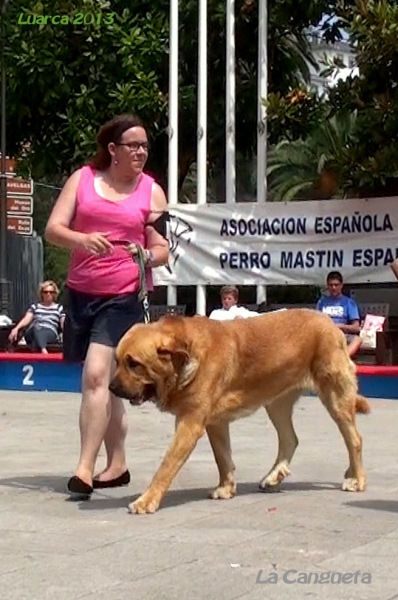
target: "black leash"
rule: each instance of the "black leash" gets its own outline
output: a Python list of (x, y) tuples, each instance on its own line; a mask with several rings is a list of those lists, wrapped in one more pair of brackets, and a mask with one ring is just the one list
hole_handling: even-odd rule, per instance
[[(146, 277), (146, 262), (144, 248), (139, 244), (125, 240), (118, 240), (112, 241), (110, 240), (113, 245), (122, 245), (131, 256), (133, 261), (138, 265), (140, 280), (140, 287), (138, 295), (138, 299), (142, 302), (144, 317), (144, 323), (150, 323), (150, 310), (148, 289)], [(136, 249), (136, 254), (132, 254), (128, 249), (129, 246), (134, 246)]]
[[(138, 265), (140, 278), (140, 288), (138, 297), (142, 304), (144, 316), (144, 323), (150, 323), (150, 310), (148, 289), (146, 277), (146, 261), (144, 249), (141, 245), (124, 240), (111, 241), (111, 243), (124, 246), (127, 252), (129, 252), (133, 260)], [(167, 240), (167, 223), (170, 219), (169, 211), (151, 211), (152, 214), (159, 214), (160, 216), (153, 222), (147, 224), (147, 226), (151, 226)], [(129, 246), (135, 246), (136, 250), (136, 254), (131, 254), (128, 249)]]
[(137, 252), (137, 254), (132, 256), (133, 260), (136, 262), (139, 268), (140, 278), (140, 290), (138, 296), (139, 300), (142, 302), (144, 317), (144, 323), (150, 323), (149, 299), (147, 283), (146, 278), (145, 256), (143, 247), (138, 244), (135, 244)]

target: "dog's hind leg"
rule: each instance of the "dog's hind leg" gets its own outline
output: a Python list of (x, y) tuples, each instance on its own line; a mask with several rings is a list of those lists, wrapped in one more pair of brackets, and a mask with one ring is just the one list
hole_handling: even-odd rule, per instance
[(342, 364), (340, 358), (340, 363), (336, 360), (332, 362), (327, 371), (321, 370), (316, 377), (316, 385), (318, 394), (322, 402), (337, 425), (345, 442), (349, 456), (349, 467), (345, 473), (342, 487), (344, 491), (358, 492), (366, 490), (366, 477), (362, 462), (362, 438), (355, 424), (357, 397), (357, 384), (351, 368), (345, 368), (344, 363), (339, 369), (334, 366)]
[(342, 488), (345, 491), (359, 492), (366, 490), (366, 478), (362, 463), (362, 438), (358, 431), (355, 422), (355, 409), (356, 395), (345, 397), (339, 397), (333, 392), (327, 391), (319, 394), (322, 401), (332, 418), (336, 423), (341, 433), (347, 448), (349, 456), (349, 467), (345, 473)]
[(276, 460), (272, 468), (266, 476), (260, 481), (259, 486), (260, 490), (266, 492), (272, 492), (279, 491), (280, 485), (284, 478), (290, 474), (289, 465), (293, 457), (295, 451), (298, 445), (298, 439), (293, 426), (292, 417), (293, 408), (295, 403), (301, 395), (300, 391), (296, 390), (288, 393), (286, 396), (276, 399), (271, 405), (265, 407), (269, 417), (275, 428), (278, 436), (278, 452)]
[(228, 421), (215, 425), (209, 425), (206, 429), (207, 433), (213, 452), (214, 456), (219, 472), (219, 485), (208, 496), (213, 499), (228, 499), (234, 497), (236, 493), (236, 484), (234, 476), (235, 465), (232, 460), (231, 451), (229, 425)]

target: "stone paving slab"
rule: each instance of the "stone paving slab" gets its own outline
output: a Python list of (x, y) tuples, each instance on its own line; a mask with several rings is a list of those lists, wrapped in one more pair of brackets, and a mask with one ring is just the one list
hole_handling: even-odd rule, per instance
[[(132, 480), (128, 488), (95, 492), (89, 502), (71, 502), (65, 492), (66, 483), (75, 466), (79, 448), (78, 417), (80, 397), (75, 394), (2, 392), (0, 398), (0, 600), (135, 600), (211, 599), (224, 600), (308, 599), (347, 600), (398, 600), (398, 438), (397, 434), (398, 402), (373, 399), (371, 415), (357, 417), (364, 443), (364, 459), (368, 477), (368, 490), (362, 494), (343, 493), (339, 488), (347, 462), (346, 450), (337, 428), (316, 398), (303, 398), (295, 410), (295, 424), (300, 443), (292, 465), (292, 474), (279, 494), (260, 494), (256, 485), (275, 460), (277, 436), (264, 411), (233, 424), (231, 430), (234, 459), (237, 465), (238, 497), (229, 501), (208, 501), (206, 494), (217, 482), (217, 473), (207, 438), (201, 439), (191, 458), (176, 479), (159, 512), (154, 515), (130, 515), (125, 507), (146, 488), (170, 441), (174, 426), (173, 419), (149, 406), (128, 409), (129, 419), (128, 454)], [(103, 466), (104, 454), (101, 450), (99, 469)], [(330, 579), (324, 583), (315, 582), (321, 577)]]

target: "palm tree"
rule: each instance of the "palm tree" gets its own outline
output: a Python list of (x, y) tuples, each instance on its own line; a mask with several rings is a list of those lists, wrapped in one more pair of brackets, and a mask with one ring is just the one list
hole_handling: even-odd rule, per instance
[(282, 92), (283, 93), (295, 88), (303, 83), (309, 84), (311, 79), (310, 66), (319, 71), (319, 66), (313, 55), (311, 46), (305, 32), (291, 31), (286, 31), (286, 27), (275, 30), (269, 40), (269, 89)]
[(357, 126), (357, 112), (335, 115), (315, 127), (306, 138), (293, 141), (283, 140), (270, 150), (268, 157), (267, 172), (269, 194), (273, 201), (286, 201), (302, 199), (321, 199), (344, 195), (343, 174), (352, 162), (355, 151), (355, 134)]

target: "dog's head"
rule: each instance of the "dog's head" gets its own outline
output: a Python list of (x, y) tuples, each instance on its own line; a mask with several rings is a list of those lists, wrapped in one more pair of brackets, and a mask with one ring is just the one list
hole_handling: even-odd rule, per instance
[(153, 401), (160, 406), (166, 402), (168, 395), (172, 392), (184, 389), (194, 378), (197, 368), (197, 362), (192, 358), (188, 342), (184, 333), (184, 323), (177, 317), (171, 317), (152, 324), (145, 325), (141, 324), (133, 326), (120, 341), (116, 350), (116, 371), (109, 387), (110, 391), (119, 397), (128, 399), (132, 405), (140, 405), (147, 401)]

